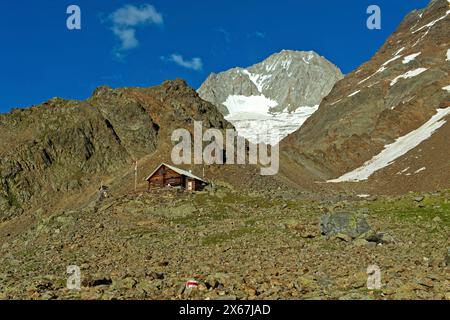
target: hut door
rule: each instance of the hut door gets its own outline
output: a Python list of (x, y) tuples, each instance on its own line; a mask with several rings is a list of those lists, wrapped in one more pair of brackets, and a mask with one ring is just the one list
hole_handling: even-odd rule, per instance
[(194, 182), (190, 180), (187, 182), (188, 186), (188, 191), (193, 191), (194, 187)]

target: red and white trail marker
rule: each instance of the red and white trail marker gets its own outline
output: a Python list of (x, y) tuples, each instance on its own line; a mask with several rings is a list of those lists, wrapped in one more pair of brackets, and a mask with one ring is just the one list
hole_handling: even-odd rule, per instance
[(197, 288), (199, 284), (198, 281), (194, 280), (190, 280), (186, 282), (186, 288)]

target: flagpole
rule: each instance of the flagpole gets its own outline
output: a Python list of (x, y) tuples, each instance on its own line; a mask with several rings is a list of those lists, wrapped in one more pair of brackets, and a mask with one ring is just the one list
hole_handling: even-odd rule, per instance
[(135, 193), (137, 190), (137, 174), (138, 166), (138, 162), (136, 159), (135, 164), (135, 171), (134, 169), (135, 173)]

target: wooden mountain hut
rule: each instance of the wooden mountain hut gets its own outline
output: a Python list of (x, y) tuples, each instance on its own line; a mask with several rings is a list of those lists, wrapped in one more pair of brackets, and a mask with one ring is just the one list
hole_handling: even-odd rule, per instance
[(207, 182), (201, 178), (196, 176), (190, 172), (167, 164), (166, 163), (162, 163), (150, 174), (146, 180), (148, 182), (148, 186), (149, 190), (159, 188), (165, 188), (169, 187), (178, 188), (184, 189), (188, 191), (201, 191), (207, 184)]

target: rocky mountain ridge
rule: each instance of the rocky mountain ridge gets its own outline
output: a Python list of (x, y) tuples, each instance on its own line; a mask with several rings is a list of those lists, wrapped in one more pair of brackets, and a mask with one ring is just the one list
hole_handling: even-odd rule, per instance
[(82, 192), (86, 186), (99, 187), (101, 181), (110, 175), (116, 175), (122, 168), (131, 167), (133, 160), (160, 153), (166, 157), (170, 157), (171, 136), (173, 129), (184, 128), (193, 131), (193, 120), (202, 121), (205, 127), (224, 128), (231, 127), (214, 106), (200, 99), (195, 91), (182, 80), (164, 82), (161, 86), (149, 88), (125, 88), (115, 90), (109, 87), (99, 87), (87, 101), (71, 101), (55, 98), (40, 105), (25, 109), (17, 109), (8, 114), (0, 114), (0, 134), (2, 138), (0, 145), (0, 201), (1, 221), (19, 214), (35, 202), (39, 205)]
[(448, 0), (431, 1), (427, 8), (414, 11), (405, 18), (399, 27), (372, 59), (337, 83), (321, 104), (317, 112), (312, 115), (299, 130), (285, 139), (281, 144), (284, 156), (302, 167), (308, 168), (317, 181), (329, 180), (343, 182), (352, 181), (358, 177), (352, 174), (366, 170), (370, 181), (378, 185), (377, 190), (384, 190), (388, 192), (404, 192), (414, 190), (448, 187), (448, 154), (441, 151), (449, 148), (448, 142), (443, 137), (448, 135), (447, 114), (450, 98), (448, 88), (449, 83), (450, 9)]

